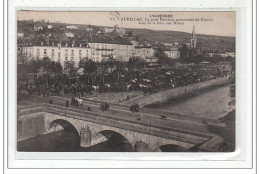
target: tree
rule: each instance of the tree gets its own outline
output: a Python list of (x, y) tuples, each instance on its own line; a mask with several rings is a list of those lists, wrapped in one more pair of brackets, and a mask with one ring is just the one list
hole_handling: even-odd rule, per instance
[(133, 32), (132, 31), (128, 31), (130, 32), (127, 32), (127, 34), (129, 37), (133, 36)]
[(56, 62), (55, 67), (55, 73), (58, 74), (62, 74), (62, 66), (60, 62)]
[(154, 54), (157, 59), (158, 57), (158, 63), (161, 65), (166, 65), (167, 64), (167, 60), (168, 58), (166, 54), (164, 53), (163, 49), (159, 48), (155, 53), (156, 54)]
[(61, 66), (60, 62), (51, 61), (49, 65), (50, 67), (49, 66), (50, 71), (56, 75), (62, 74), (62, 64)]
[(87, 60), (84, 64), (84, 73), (87, 73), (85, 74), (90, 73), (94, 73), (97, 69), (96, 63), (91, 60)]
[(129, 59), (128, 66), (130, 68), (143, 68), (145, 65), (145, 61), (144, 61), (141, 59), (136, 57), (132, 57)]
[(42, 61), (42, 66), (43, 70), (47, 72), (48, 73), (49, 73), (51, 66), (51, 62), (50, 58), (46, 57), (44, 57)]
[(17, 57), (17, 62), (18, 64), (22, 64), (23, 65), (28, 64), (29, 57), (27, 55), (23, 54), (18, 54)]
[(72, 61), (65, 61), (64, 65), (64, 69), (68, 72), (69, 76), (75, 76), (76, 74), (76, 69), (74, 65), (75, 63)]
[(186, 44), (183, 44), (181, 48), (179, 49), (180, 53), (180, 59), (184, 61), (188, 60), (187, 59), (188, 52), (188, 48)]
[(85, 58), (84, 58), (80, 59), (80, 60), (78, 64), (79, 69), (80, 68), (84, 68), (84, 66), (85, 62), (89, 59)]
[(34, 75), (35, 77), (36, 75), (40, 70), (42, 66), (42, 60), (37, 58), (38, 59), (31, 59), (29, 63), (29, 68)]
[(94, 62), (90, 59), (91, 60), (87, 60), (84, 64), (84, 68), (83, 66), (84, 70), (84, 74), (87, 75), (88, 81), (89, 84), (89, 75), (92, 75), (95, 71), (96, 73), (97, 67), (95, 62)]

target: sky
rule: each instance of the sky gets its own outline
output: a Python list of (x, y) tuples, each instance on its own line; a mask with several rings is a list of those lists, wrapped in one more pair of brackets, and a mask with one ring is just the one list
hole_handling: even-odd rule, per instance
[[(226, 11), (218, 12), (207, 11), (201, 12), (169, 12), (165, 11), (157, 12), (148, 11), (138, 12), (139, 11), (131, 12), (115, 12), (87, 11), (89, 12), (78, 11), (17, 11), (17, 20), (28, 20), (33, 19), (34, 21), (41, 20), (46, 20), (50, 22), (57, 22), (75, 24), (81, 24), (101, 26), (106, 26), (113, 27), (116, 23), (119, 27), (130, 28), (143, 28), (155, 30), (162, 30), (179, 31), (191, 33), (193, 26), (195, 26), (196, 34), (217, 35), (222, 36), (227, 36), (236, 37), (236, 17), (235, 12), (224, 12)], [(143, 21), (139, 23), (138, 19)], [(177, 23), (176, 24), (177, 20), (182, 20)]]

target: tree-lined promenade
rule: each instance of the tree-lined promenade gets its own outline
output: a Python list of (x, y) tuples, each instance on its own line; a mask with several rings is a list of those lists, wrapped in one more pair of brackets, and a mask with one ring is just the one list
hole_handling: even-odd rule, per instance
[[(142, 91), (146, 94), (183, 86), (184, 86), (198, 82), (225, 76), (230, 72), (227, 67), (219, 64), (211, 64), (208, 62), (201, 64), (181, 64), (170, 67), (166, 67), (164, 61), (159, 61), (159, 65), (155, 67), (150, 67), (147, 62), (145, 62), (137, 58), (131, 58), (128, 62), (110, 61), (98, 63), (88, 59), (82, 59), (77, 67), (72, 61), (66, 61), (63, 69), (59, 62), (52, 61), (47, 57), (40, 59), (34, 59), (21, 61), (18, 65), (18, 93), (23, 89), (29, 92), (29, 94), (48, 95), (53, 95), (70, 94), (74, 96), (83, 96), (86, 92), (89, 96), (94, 92), (115, 92)], [(19, 60), (22, 60), (21, 56)]]

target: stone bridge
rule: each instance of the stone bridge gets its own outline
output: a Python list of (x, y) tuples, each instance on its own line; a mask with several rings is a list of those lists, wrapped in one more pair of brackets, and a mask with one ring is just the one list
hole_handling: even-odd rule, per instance
[(165, 128), (158, 125), (151, 125), (134, 121), (125, 120), (118, 118), (113, 118), (108, 116), (104, 116), (87, 111), (86, 111), (54, 105), (42, 104), (43, 105), (38, 105), (18, 108), (18, 119), (17, 140), (20, 141), (37, 136), (61, 130), (62, 129), (73, 131), (80, 137), (80, 145), (83, 147), (89, 147), (112, 138), (108, 136), (107, 131), (111, 134), (119, 135), (129, 143), (135, 151), (161, 151), (161, 147), (166, 146), (172, 146), (177, 147), (183, 151), (199, 146), (203, 146), (203, 143), (211, 139), (212, 136), (205, 134), (187, 132), (174, 129), (175, 128)]

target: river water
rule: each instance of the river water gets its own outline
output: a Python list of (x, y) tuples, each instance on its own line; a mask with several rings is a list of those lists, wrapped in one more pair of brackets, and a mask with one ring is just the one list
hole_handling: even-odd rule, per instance
[(176, 101), (173, 100), (169, 102), (162, 105), (154, 105), (150, 108), (163, 110), (165, 111), (169, 111), (182, 114), (185, 115), (197, 116), (199, 117), (212, 118), (216, 119), (224, 116), (230, 111), (228, 103), (230, 102), (231, 98), (229, 95), (230, 87), (228, 86), (224, 86), (218, 88), (212, 89), (202, 93), (201, 92), (193, 94), (193, 96), (190, 96), (186, 98)]
[[(80, 143), (79, 136), (72, 132), (64, 130), (46, 135), (44, 135), (18, 142), (17, 147), (18, 151), (27, 151), (31, 152), (35, 151), (42, 152), (53, 152), (57, 151), (70, 152), (70, 151), (77, 152), (122, 152), (124, 151), (129, 152), (134, 151), (133, 147), (124, 139), (115, 134), (112, 139), (94, 146), (90, 148), (81, 148)], [(219, 118), (225, 116), (229, 112), (229, 108), (228, 104), (231, 98), (229, 96), (229, 86), (221, 87), (193, 95), (188, 98), (177, 101), (168, 102), (167, 104), (154, 106), (151, 108), (174, 112), (187, 115), (197, 116), (211, 118)]]

